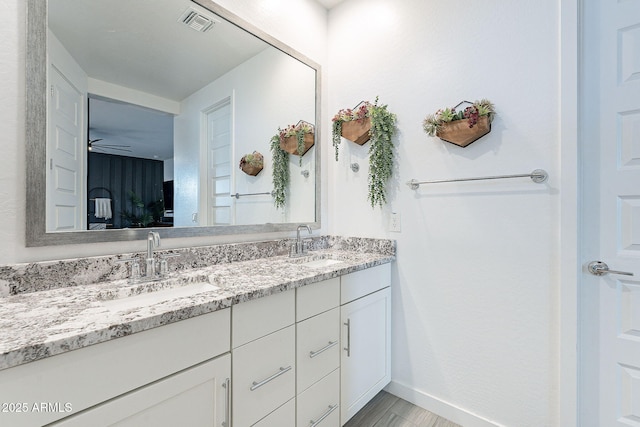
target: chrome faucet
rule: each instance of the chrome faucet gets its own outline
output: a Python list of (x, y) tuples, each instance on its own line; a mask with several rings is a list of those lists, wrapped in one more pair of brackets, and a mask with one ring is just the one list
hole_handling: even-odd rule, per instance
[(150, 231), (147, 236), (147, 249), (146, 262), (145, 279), (154, 279), (156, 274), (155, 269), (154, 249), (160, 247), (160, 235), (156, 232)]
[(313, 234), (311, 229), (307, 224), (302, 224), (297, 227), (296, 234), (296, 243), (291, 247), (290, 255), (295, 256), (303, 255), (306, 251), (306, 249), (301, 237), (300, 231), (303, 229), (307, 230), (309, 234)]

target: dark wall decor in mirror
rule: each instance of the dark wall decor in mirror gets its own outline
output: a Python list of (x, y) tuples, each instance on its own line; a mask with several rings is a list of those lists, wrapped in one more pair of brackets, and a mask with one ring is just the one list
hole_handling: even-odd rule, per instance
[(316, 144), (301, 162), (291, 158), (290, 203), (283, 209), (276, 209), (271, 194), (271, 158), (264, 156), (264, 173), (252, 177), (236, 168), (243, 155), (256, 149), (268, 154), (272, 130), (301, 118), (315, 125), (316, 141), (320, 139), (320, 69), (319, 65), (209, 0), (110, 0), (27, 0), (27, 246), (38, 246), (141, 239), (152, 226), (165, 238), (294, 230), (300, 222), (320, 226), (320, 144)]

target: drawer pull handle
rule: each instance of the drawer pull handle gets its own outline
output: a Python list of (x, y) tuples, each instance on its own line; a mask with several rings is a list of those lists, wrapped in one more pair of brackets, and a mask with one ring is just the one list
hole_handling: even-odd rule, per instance
[(310, 427), (315, 427), (318, 425), (334, 411), (338, 406), (337, 404), (327, 407), (329, 408), (317, 421), (311, 420), (310, 423)]
[(316, 351), (310, 351), (309, 353), (309, 357), (312, 358), (313, 358), (325, 351), (333, 347), (338, 344), (338, 341), (329, 341), (328, 345)]
[(343, 324), (347, 327), (347, 346), (344, 348), (342, 349), (345, 350), (347, 353), (347, 357), (350, 357), (350, 319), (347, 319), (346, 323)]
[(231, 402), (230, 393), (230, 379), (226, 378), (225, 382), (222, 385), (223, 388), (225, 388), (225, 420), (222, 424), (223, 427), (230, 427), (230, 415), (231, 411), (230, 406)]
[(253, 391), (287, 372), (291, 370), (292, 366), (285, 367), (287, 368), (280, 367), (278, 372), (263, 380), (259, 382), (254, 381), (251, 386), (249, 390)]

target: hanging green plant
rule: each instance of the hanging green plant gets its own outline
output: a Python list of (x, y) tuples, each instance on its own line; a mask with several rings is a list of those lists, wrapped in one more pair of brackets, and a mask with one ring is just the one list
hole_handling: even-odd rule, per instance
[(279, 133), (271, 138), (271, 144), (270, 148), (272, 153), (273, 165), (273, 170), (272, 174), (273, 180), (273, 189), (274, 205), (278, 208), (283, 208), (286, 203), (286, 194), (290, 179), (289, 162), (289, 153), (288, 153), (280, 148), (281, 138)]
[(370, 137), (371, 143), (369, 151), (368, 199), (374, 208), (378, 204), (381, 208), (387, 201), (386, 184), (393, 174), (394, 158), (394, 147), (392, 138), (396, 130), (396, 115), (388, 111), (387, 105), (378, 106), (378, 98), (376, 97), (375, 103), (368, 108), (371, 121)]

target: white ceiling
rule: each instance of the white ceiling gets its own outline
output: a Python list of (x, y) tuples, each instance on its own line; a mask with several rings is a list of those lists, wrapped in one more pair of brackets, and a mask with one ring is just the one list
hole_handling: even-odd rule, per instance
[(229, 23), (218, 18), (212, 30), (205, 33), (196, 32), (178, 20), (189, 7), (215, 19), (214, 15), (188, 0), (120, 0), (98, 1), (74, 0), (49, 0), (49, 27), (86, 73), (90, 77), (177, 101), (181, 101), (204, 86), (255, 55), (270, 45)]
[[(97, 97), (90, 97), (89, 102), (90, 123), (89, 136), (90, 141), (101, 139), (93, 145), (93, 152), (160, 160), (173, 159), (173, 115), (134, 105)], [(109, 145), (113, 147), (104, 146)]]

